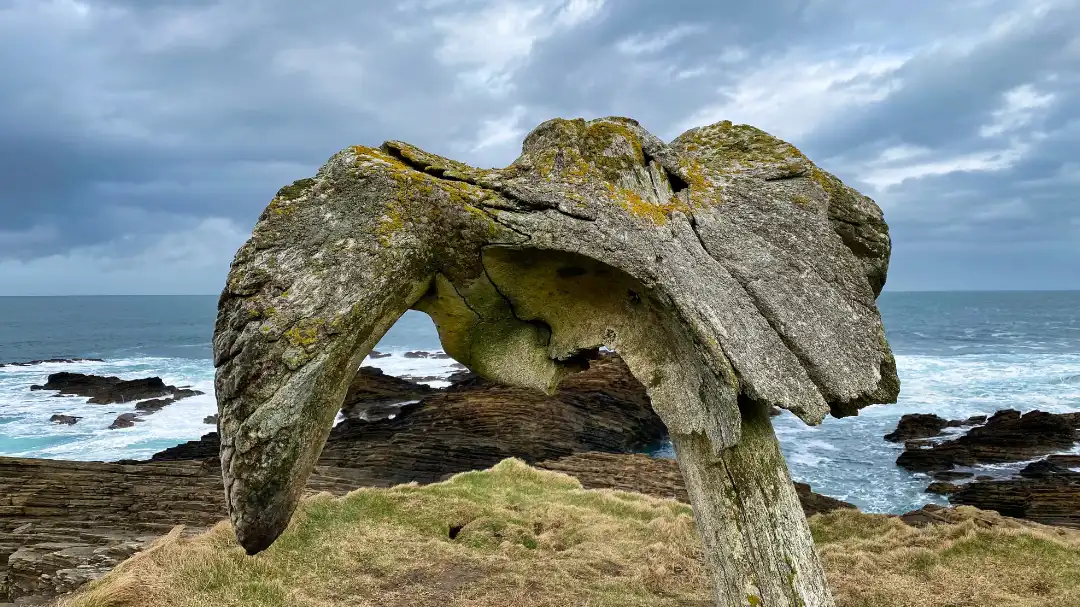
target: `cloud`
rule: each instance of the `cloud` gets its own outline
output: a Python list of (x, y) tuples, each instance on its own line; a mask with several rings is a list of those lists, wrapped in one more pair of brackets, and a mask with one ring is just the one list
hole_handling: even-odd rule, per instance
[(869, 3), (856, 0), (775, 0), (769, 3), (629, 0), (407, 0), (392, 4), (322, 0), (302, 4), (283, 0), (188, 0), (160, 4), (139, 0), (10, 0), (0, 3), (0, 65), (5, 77), (0, 112), (0, 287), (1, 292), (217, 292), (235, 248), (279, 186), (312, 173), (339, 148), (398, 139), (481, 166), (504, 166), (513, 160), (527, 131), (548, 117), (630, 116), (668, 140), (691, 126), (727, 119), (752, 124), (790, 141), (822, 166), (880, 202), (892, 229), (895, 255), (888, 288), (1080, 286), (1080, 275), (1068, 268), (1080, 255), (1080, 164), (1080, 3), (1076, 0), (975, 0)]
[(11, 292), (26, 295), (155, 294), (212, 293), (220, 291), (233, 256), (250, 234), (229, 219), (209, 217), (188, 228), (148, 238), (138, 234), (125, 234), (108, 243), (73, 249), (65, 253), (49, 255), (25, 261), (0, 259), (0, 273)]
[(704, 106), (680, 123), (680, 130), (724, 120), (752, 124), (782, 138), (799, 139), (814, 129), (822, 120), (839, 115), (852, 107), (872, 104), (886, 98), (902, 86), (898, 72), (908, 59), (903, 55), (852, 47), (835, 58), (807, 60), (810, 54), (803, 50), (793, 50), (741, 70), (732, 82), (716, 90), (721, 102)]
[(436, 18), (433, 23), (442, 39), (435, 52), (436, 58), (444, 65), (461, 68), (459, 76), (463, 85), (495, 95), (504, 95), (512, 88), (514, 74), (530, 57), (536, 44), (566, 29), (573, 28), (597, 16), (603, 5), (602, 0), (581, 0), (516, 2), (511, 0), (491, 0), (472, 10), (464, 10)]
[(1036, 110), (1047, 108), (1054, 99), (1054, 94), (1041, 94), (1030, 84), (1024, 84), (1008, 91), (1003, 95), (1004, 101), (1001, 108), (993, 112), (991, 122), (981, 127), (978, 133), (984, 137), (995, 137), (1028, 125), (1032, 120)]
[(662, 32), (656, 33), (651, 35), (637, 34), (619, 41), (616, 47), (619, 52), (626, 55), (640, 55), (656, 53), (669, 47), (685, 37), (705, 31), (704, 25), (696, 24), (682, 24)]
[(526, 113), (525, 107), (515, 106), (508, 114), (483, 121), (476, 135), (475, 141), (471, 148), (473, 152), (496, 146), (502, 146), (510, 143), (519, 144), (524, 131), (522, 121)]

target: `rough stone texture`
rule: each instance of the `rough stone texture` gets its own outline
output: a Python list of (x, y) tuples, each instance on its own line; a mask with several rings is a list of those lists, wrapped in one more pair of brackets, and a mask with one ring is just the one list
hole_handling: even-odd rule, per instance
[(959, 485), (950, 482), (940, 481), (932, 482), (927, 488), (925, 492), (942, 495), (948, 495), (954, 493), (959, 490)]
[(55, 424), (62, 425), (73, 425), (77, 423), (82, 418), (78, 416), (73, 416), (61, 414), (55, 414), (51, 416), (49, 421)]
[(899, 421), (896, 429), (883, 437), (889, 442), (903, 442), (914, 439), (930, 438), (940, 435), (943, 429), (949, 426), (949, 421), (934, 414), (916, 414), (904, 414)]
[[(480, 375), (502, 383), (550, 391), (603, 345), (618, 351), (648, 390), (653, 406), (672, 435), (716, 581), (718, 605), (815, 606), (832, 604), (785, 466), (757, 410), (774, 404), (815, 425), (827, 414), (850, 415), (871, 402), (893, 402), (900, 386), (875, 301), (885, 281), (891, 242), (878, 206), (814, 165), (796, 148), (752, 127), (722, 123), (690, 130), (667, 145), (628, 118), (545, 121), (526, 137), (521, 156), (506, 169), (479, 170), (393, 140), (376, 149), (356, 145), (335, 155), (316, 175), (280, 189), (235, 257), (219, 305), (214, 344), (223, 472), (231, 518), (241, 543), (253, 554), (269, 546), (286, 526), (361, 360), (407, 308), (419, 309), (435, 319), (445, 352)], [(739, 482), (720, 493), (722, 471)], [(769, 455), (764, 463), (743, 455)]]
[(135, 423), (143, 421), (134, 413), (121, 413), (108, 427), (108, 429), (117, 429), (133, 427)]
[[(456, 383), (444, 390), (434, 390), (419, 402), (401, 409), (393, 419), (345, 420), (332, 430), (318, 464), (355, 469), (355, 477), (366, 485), (383, 486), (414, 481), (424, 483), (435, 482), (453, 473), (489, 467), (510, 456), (532, 463), (587, 451), (627, 453), (661, 441), (667, 436), (663, 424), (650, 406), (643, 386), (630, 373), (626, 365), (617, 356), (604, 356), (592, 362), (589, 369), (566, 378), (552, 396), (530, 389), (502, 386), (477, 377)], [(409, 382), (391, 382), (362, 368), (351, 385), (359, 393), (378, 392), (387, 398), (400, 401), (413, 394), (416, 385)], [(170, 461), (216, 457), (219, 446), (217, 434), (213, 433), (153, 455), (152, 461)]]
[(33, 390), (57, 390), (59, 395), (75, 395), (89, 398), (88, 402), (94, 404), (109, 404), (124, 403), (147, 399), (156, 399), (160, 397), (171, 397), (171, 402), (184, 398), (201, 394), (199, 391), (167, 385), (158, 377), (129, 380), (123, 380), (117, 377), (107, 377), (67, 372), (60, 372), (49, 375), (45, 386), (31, 386)]
[(1030, 464), (1021, 471), (1020, 478), (989, 481), (977, 481), (966, 484), (956, 490), (949, 498), (952, 504), (974, 506), (983, 510), (994, 510), (1005, 516), (1027, 519), (1045, 524), (1080, 528), (1080, 473), (1071, 468), (1080, 468), (1080, 461), (1073, 459), (1079, 456), (1053, 456)]
[(382, 370), (375, 367), (362, 367), (350, 385), (340, 411), (345, 418), (368, 421), (374, 419), (381, 419), (397, 409), (396, 405), (413, 400), (417, 400), (432, 393), (433, 389), (426, 385), (385, 374)]
[(1069, 449), (1080, 439), (1080, 413), (1054, 414), (1038, 411), (1032, 411), (1022, 415), (1016, 410), (1001, 410), (990, 417), (984, 425), (975, 427), (959, 438), (927, 446), (909, 442), (904, 452), (897, 458), (897, 464), (912, 471), (930, 471), (947, 470), (955, 466), (972, 466), (978, 464), (1012, 462), (1022, 461)]

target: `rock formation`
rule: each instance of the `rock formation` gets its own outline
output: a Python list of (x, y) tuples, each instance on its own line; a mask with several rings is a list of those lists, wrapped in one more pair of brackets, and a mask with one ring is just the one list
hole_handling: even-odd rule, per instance
[(167, 385), (158, 377), (145, 378), (132, 380), (123, 380), (117, 377), (107, 377), (67, 372), (60, 372), (49, 375), (47, 383), (42, 386), (31, 386), (31, 390), (56, 390), (60, 396), (73, 395), (87, 397), (90, 404), (110, 404), (125, 403), (148, 399), (156, 399), (160, 397), (171, 397), (171, 402), (203, 393), (196, 390)]
[(1045, 524), (1080, 528), (1080, 456), (1064, 455), (1049, 457), (1026, 466), (1020, 473), (1019, 478), (973, 482), (960, 486), (950, 497), (950, 503), (958, 505), (969, 505), (985, 510), (994, 510), (1005, 516), (1027, 519)]
[[(660, 442), (667, 436), (663, 424), (651, 408), (643, 386), (630, 373), (625, 363), (615, 356), (601, 356), (585, 371), (566, 378), (551, 396), (534, 390), (499, 385), (479, 378), (467, 379), (443, 390), (433, 390), (418, 402), (399, 410), (395, 418), (373, 416), (369, 421), (346, 419), (333, 428), (320, 457), (319, 465), (354, 469), (354, 477), (368, 486), (385, 486), (409, 482), (431, 483), (458, 472), (487, 468), (510, 456), (532, 463), (588, 451), (629, 453)], [(350, 387), (354, 394), (376, 394), (385, 402), (399, 402), (415, 397), (416, 385), (361, 368)], [(219, 444), (216, 432), (155, 454), (151, 460), (159, 462), (217, 457)]]
[(398, 405), (403, 402), (422, 398), (432, 393), (433, 389), (429, 386), (386, 374), (376, 367), (362, 367), (351, 384), (341, 408), (341, 413), (345, 418), (369, 421), (373, 419), (380, 419), (396, 411)]
[(896, 430), (884, 436), (885, 440), (892, 442), (904, 442), (909, 440), (935, 437), (941, 434), (942, 430), (949, 426), (949, 421), (935, 414), (904, 414), (899, 421)]
[(78, 416), (73, 416), (61, 414), (55, 414), (51, 416), (49, 421), (55, 424), (62, 425), (74, 425), (82, 418)]
[[(0, 603), (16, 600), (18, 605), (40, 604), (45, 599), (70, 591), (106, 572), (176, 525), (186, 525), (195, 530), (213, 525), (225, 515), (220, 473), (215, 460), (128, 465), (111, 463), (26, 459), (0, 457)], [(307, 482), (309, 490), (342, 493), (357, 487), (357, 482), (337, 476), (333, 470), (319, 467)]]
[(909, 470), (923, 472), (948, 470), (953, 467), (992, 463), (1018, 462), (1069, 449), (1080, 440), (1080, 413), (1053, 414), (1035, 410), (1024, 414), (1014, 410), (1001, 410), (990, 417), (983, 425), (974, 427), (965, 434), (953, 440), (927, 445), (907, 442), (905, 451), (898, 457), (897, 464)]
[(446, 353), (491, 381), (551, 392), (568, 373), (583, 369), (601, 346), (618, 351), (644, 386), (673, 439), (721, 605), (820, 606), (833, 603), (769, 420), (769, 405), (779, 406), (815, 425), (826, 415), (850, 416), (869, 403), (895, 401), (899, 383), (875, 301), (885, 280), (891, 243), (878, 206), (811, 163), (798, 149), (755, 128), (725, 122), (688, 131), (667, 145), (627, 118), (546, 121), (526, 137), (521, 156), (506, 169), (479, 170), (393, 140), (376, 149), (356, 145), (337, 154), (312, 177), (281, 188), (234, 259), (219, 305), (214, 344), (222, 464), (230, 515), (240, 543), (252, 554), (268, 547), (285, 528), (330, 431), (356, 368), (389, 327), (410, 307), (433, 317)]

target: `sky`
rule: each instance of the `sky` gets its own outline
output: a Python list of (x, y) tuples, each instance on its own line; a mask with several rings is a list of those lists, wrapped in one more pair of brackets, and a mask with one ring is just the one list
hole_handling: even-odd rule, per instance
[(549, 117), (631, 116), (666, 141), (691, 127), (726, 120), (753, 125), (796, 145), (814, 161), (878, 202), (891, 228), (894, 248), (887, 290), (1080, 289), (1080, 0), (664, 0), (308, 0), (0, 0), (0, 295), (219, 293), (233, 255), (279, 187), (309, 175), (342, 147), (399, 139), (478, 166), (507, 166), (517, 155), (526, 132)]

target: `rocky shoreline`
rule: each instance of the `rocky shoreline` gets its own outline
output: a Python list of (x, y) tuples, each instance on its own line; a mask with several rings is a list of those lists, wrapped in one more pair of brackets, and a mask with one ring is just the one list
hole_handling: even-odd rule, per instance
[[(1005, 516), (1027, 519), (1044, 524), (1080, 528), (1080, 455), (1062, 453), (1080, 445), (1080, 413), (1054, 414), (1036, 410), (1025, 413), (1006, 408), (989, 417), (949, 420), (930, 414), (906, 414), (886, 439), (905, 443), (904, 452), (897, 458), (897, 465), (914, 472), (928, 474), (934, 481), (927, 487), (927, 492), (947, 495), (951, 504), (972, 506), (985, 510), (994, 510)], [(987, 465), (1021, 463), (1033, 460), (1013, 475), (1002, 477), (988, 474)], [(940, 440), (946, 428), (965, 428), (964, 433), (949, 440)]]
[[(49, 375), (44, 385), (30, 385), (30, 391), (55, 391), (54, 397), (83, 397), (88, 399), (86, 403), (102, 405), (135, 403), (135, 412), (122, 413), (107, 428), (114, 429), (131, 427), (143, 417), (157, 412), (171, 404), (204, 393), (186, 386), (179, 387), (165, 384), (161, 377), (153, 377), (125, 380), (112, 376), (107, 377), (71, 372), (57, 372)], [(50, 419), (51, 423), (64, 425), (75, 425), (82, 417), (56, 413)], [(34, 361), (19, 366), (42, 363), (73, 362), (87, 361), (92, 359), (54, 359), (46, 361)]]
[[(687, 501), (686, 489), (676, 462), (636, 453), (665, 438), (665, 428), (651, 408), (644, 389), (615, 355), (592, 362), (591, 369), (568, 377), (554, 396), (497, 385), (465, 372), (455, 375), (449, 388), (437, 389), (365, 366), (357, 372), (307, 491), (341, 494), (359, 487), (438, 482), (457, 472), (487, 468), (510, 456), (578, 478), (585, 488), (610, 488)], [(184, 525), (191, 534), (224, 518), (217, 434), (211, 431), (200, 439), (163, 450), (147, 460), (109, 463), (0, 458), (0, 600), (22, 605), (42, 604), (101, 575), (175, 526)], [(1080, 528), (1080, 455), (1059, 455), (1077, 444), (1080, 414), (1021, 413), (1007, 409), (987, 418), (949, 420), (926, 414), (906, 415), (886, 439), (906, 445), (897, 465), (930, 476), (932, 488), (948, 496), (953, 505), (968, 505), (1042, 523)], [(167, 386), (157, 378), (124, 382), (115, 378), (83, 379), (74, 374), (53, 374), (46, 386), (102, 400), (143, 396), (136, 413), (147, 414), (188, 395), (189, 388)], [(930, 505), (900, 517), (910, 525), (957, 523), (969, 519), (946, 507)], [(806, 516), (854, 505), (813, 493), (807, 484), (795, 484)], [(983, 464), (1025, 461), (1040, 457), (1012, 478), (990, 478), (978, 472)]]

